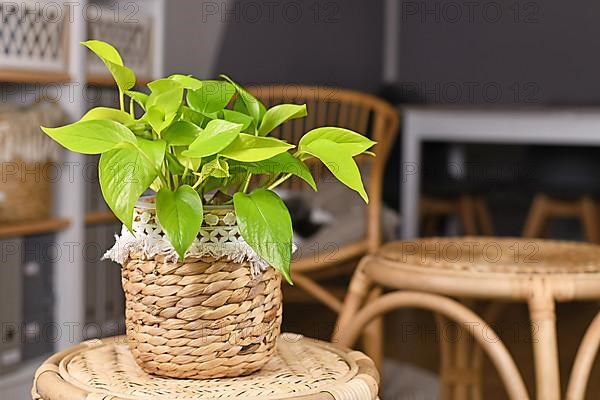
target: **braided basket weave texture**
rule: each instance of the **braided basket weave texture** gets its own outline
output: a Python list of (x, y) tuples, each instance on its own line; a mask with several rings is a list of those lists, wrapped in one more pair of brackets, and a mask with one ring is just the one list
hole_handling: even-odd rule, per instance
[(275, 352), (276, 340), (280, 333), (282, 310), (281, 277), (272, 267), (257, 277), (252, 277), (249, 266), (243, 263), (208, 258), (196, 259), (186, 259), (184, 263), (165, 262), (132, 258), (123, 265), (123, 286), (126, 297), (127, 336), (135, 361), (148, 373), (165, 377), (198, 379), (224, 377), (236, 377), (252, 373), (264, 366)]
[[(239, 233), (232, 208), (205, 210), (205, 224), (201, 230), (202, 243), (196, 244), (200, 250), (208, 246), (213, 250), (213, 256), (190, 251), (183, 262), (173, 259), (169, 252), (150, 254), (130, 249), (122, 267), (122, 280), (126, 301), (126, 321), (127, 335), (134, 359), (145, 372), (163, 377), (200, 379), (242, 376), (255, 372), (265, 365), (274, 354), (282, 320), (281, 276), (272, 267), (254, 275), (249, 261), (214, 255), (221, 249), (229, 249), (239, 245)], [(136, 208), (134, 219), (135, 233), (162, 237), (163, 233), (156, 220), (154, 210)]]

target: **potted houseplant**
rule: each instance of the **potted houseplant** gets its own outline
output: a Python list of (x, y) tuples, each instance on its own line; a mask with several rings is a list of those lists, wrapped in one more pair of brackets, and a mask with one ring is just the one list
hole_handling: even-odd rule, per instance
[[(316, 190), (317, 186), (306, 162), (315, 158), (324, 163), (333, 175), (367, 201), (367, 197), (354, 156), (367, 152), (374, 142), (356, 132), (336, 127), (322, 127), (307, 132), (296, 145), (268, 135), (276, 128), (290, 119), (306, 117), (306, 105), (282, 104), (268, 109), (245, 89), (223, 74), (220, 80), (199, 80), (191, 76), (174, 75), (148, 83), (149, 94), (134, 91), (135, 75), (123, 62), (117, 50), (105, 42), (88, 41), (83, 43), (103, 61), (113, 76), (119, 89), (120, 109), (100, 107), (91, 109), (77, 122), (57, 128), (43, 128), (44, 132), (69, 150), (86, 154), (100, 154), (99, 179), (104, 199), (125, 227), (107, 256), (121, 263), (126, 301), (127, 336), (136, 361), (147, 372), (162, 376), (185, 378), (231, 377), (250, 373), (262, 367), (274, 352), (281, 322), (281, 275), (291, 284), (292, 228), (290, 215), (284, 203), (273, 190), (294, 175)], [(157, 194), (152, 197), (139, 198), (149, 187)]]

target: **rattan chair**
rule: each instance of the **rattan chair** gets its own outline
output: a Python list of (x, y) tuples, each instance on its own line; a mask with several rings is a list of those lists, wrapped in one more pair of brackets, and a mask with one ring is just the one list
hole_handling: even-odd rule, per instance
[[(342, 246), (336, 252), (335, 259), (319, 257), (312, 254), (295, 261), (292, 265), (294, 284), (338, 314), (341, 310), (344, 293), (325, 287), (318, 282), (320, 276), (330, 276), (340, 272), (349, 273), (343, 266), (377, 249), (381, 242), (382, 187), (385, 165), (398, 131), (399, 123), (399, 114), (393, 106), (382, 100), (369, 94), (343, 89), (328, 87), (288, 85), (251, 87), (249, 90), (267, 106), (283, 103), (307, 104), (308, 117), (288, 122), (272, 133), (277, 137), (283, 137), (296, 143), (303, 134), (314, 128), (324, 126), (337, 126), (353, 130), (368, 136), (378, 143), (373, 149), (377, 157), (366, 156), (358, 159), (362, 171), (369, 170), (366, 188), (370, 200), (366, 210), (367, 227), (365, 236), (362, 240)], [(291, 188), (299, 190), (312, 190), (300, 180), (290, 182)], [(314, 171), (318, 177), (327, 171), (320, 165), (315, 165)], [(285, 301), (295, 298), (286, 294)]]
[(523, 230), (523, 237), (548, 237), (548, 228), (551, 222), (560, 219), (570, 219), (578, 221), (583, 229), (581, 233), (585, 240), (594, 243), (600, 243), (600, 229), (598, 225), (600, 218), (600, 206), (598, 202), (600, 195), (600, 189), (595, 173), (600, 166), (599, 151), (595, 148), (566, 148), (555, 146), (537, 146), (530, 149), (530, 160), (527, 170), (531, 177), (527, 187), (533, 189), (534, 197)]
[[(335, 332), (334, 342), (344, 346), (352, 346), (362, 329), (369, 321), (395, 309), (411, 307), (428, 309), (458, 324), (477, 341), (474, 347), (465, 341), (440, 340), (440, 374), (443, 399), (482, 399), (481, 370), (483, 352), (487, 353), (502, 380), (511, 400), (526, 400), (530, 397), (518, 368), (501, 340), (489, 324), (499, 312), (498, 301), (510, 302), (519, 301), (528, 303), (532, 329), (536, 399), (541, 400), (559, 400), (561, 396), (555, 308), (555, 302), (600, 300), (600, 246), (588, 244), (534, 239), (466, 237), (462, 238), (438, 238), (396, 242), (383, 245), (376, 254), (363, 258), (354, 275)], [(588, 329), (576, 355), (566, 393), (566, 400), (583, 400), (586, 386), (600, 342), (600, 312)], [(480, 316), (467, 306), (476, 300), (491, 300), (493, 304)], [(368, 299), (368, 295), (376, 286), (395, 290), (374, 300)], [(469, 299), (462, 303), (454, 299)]]

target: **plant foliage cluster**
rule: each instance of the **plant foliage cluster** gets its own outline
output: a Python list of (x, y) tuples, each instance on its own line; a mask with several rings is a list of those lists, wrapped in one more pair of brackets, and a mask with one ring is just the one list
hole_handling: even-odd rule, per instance
[[(220, 80), (200, 80), (191, 76), (174, 75), (148, 83), (149, 94), (133, 90), (137, 79), (132, 70), (125, 66), (119, 52), (107, 43), (93, 40), (82, 43), (102, 60), (114, 78), (119, 89), (120, 109), (98, 107), (90, 110), (77, 122), (57, 128), (42, 128), (45, 133), (71, 151), (86, 154), (100, 154), (99, 177), (102, 193), (114, 214), (131, 230), (134, 206), (143, 192), (150, 188), (156, 191), (156, 207), (158, 219), (169, 240), (182, 260), (200, 229), (203, 218), (203, 206), (213, 204), (234, 204), (241, 236), (260, 256), (278, 270), (291, 282), (290, 272), (292, 233), (291, 218), (285, 205), (273, 189), (294, 175), (301, 178), (316, 191), (317, 187), (306, 162), (313, 158), (321, 160), (340, 181), (368, 200), (354, 156), (367, 152), (375, 143), (356, 132), (336, 127), (322, 127), (307, 132), (300, 140), (297, 146), (269, 135), (273, 130), (291, 119), (307, 117), (306, 105), (280, 104), (268, 109), (248, 91), (223, 74)], [(260, 174), (259, 186), (250, 191), (252, 177)]]

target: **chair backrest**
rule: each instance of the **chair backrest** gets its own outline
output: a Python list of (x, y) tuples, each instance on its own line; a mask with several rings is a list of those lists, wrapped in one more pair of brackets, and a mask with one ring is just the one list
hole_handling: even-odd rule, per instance
[[(398, 131), (399, 123), (399, 112), (390, 104), (372, 95), (355, 91), (331, 87), (317, 86), (279, 85), (275, 86), (256, 86), (247, 88), (268, 107), (282, 103), (307, 104), (308, 117), (290, 121), (274, 131), (273, 136), (285, 138), (296, 144), (302, 135), (312, 129), (323, 126), (337, 126), (353, 130), (369, 137), (377, 143), (373, 150), (377, 157), (363, 156), (358, 163), (362, 165), (369, 164), (369, 182), (367, 182), (366, 189), (370, 200), (367, 209), (367, 237), (370, 252), (376, 250), (381, 241), (381, 214), (383, 177), (386, 162)], [(296, 181), (294, 188), (309, 187)], [(320, 174), (322, 170), (317, 166), (316, 174)]]

